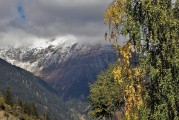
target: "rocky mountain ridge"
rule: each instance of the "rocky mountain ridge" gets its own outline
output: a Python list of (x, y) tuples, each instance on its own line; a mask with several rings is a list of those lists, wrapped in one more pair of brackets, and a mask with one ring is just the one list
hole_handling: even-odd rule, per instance
[(116, 61), (115, 53), (111, 45), (95, 44), (82, 44), (75, 40), (68, 41), (60, 41), (57, 39), (52, 39), (52, 40), (44, 42), (40, 44), (22, 48), (0, 48), (0, 58), (5, 60), (12, 64), (20, 67), (44, 79), (52, 88), (58, 92), (60, 96), (66, 99), (73, 98), (78, 98), (85, 99), (88, 94), (89, 90), (89, 84), (94, 82), (98, 73), (105, 69), (109, 64)]

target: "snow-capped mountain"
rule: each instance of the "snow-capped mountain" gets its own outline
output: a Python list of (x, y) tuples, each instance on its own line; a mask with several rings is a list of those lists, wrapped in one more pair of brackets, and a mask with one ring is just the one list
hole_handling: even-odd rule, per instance
[(115, 53), (110, 45), (92, 44), (84, 44), (79, 42), (70, 36), (68, 40), (64, 39), (64, 40), (56, 38), (48, 41), (39, 41), (28, 47), (14, 48), (13, 47), (9, 48), (0, 48), (0, 58), (5, 60), (12, 64), (20, 67), (26, 70), (31, 72), (36, 75), (42, 77), (48, 83), (58, 92), (60, 96), (67, 99), (76, 97), (85, 99), (89, 92), (89, 84), (94, 82), (98, 73), (105, 69), (109, 63), (116, 61)]
[(50, 59), (52, 60), (56, 59), (57, 62), (57, 57), (54, 58), (53, 54), (55, 54), (55, 52), (60, 51), (59, 55), (60, 54), (63, 55), (58, 62), (61, 62), (65, 60), (67, 56), (63, 56), (65, 55), (64, 53), (68, 52), (68, 48), (69, 48), (78, 42), (73, 38), (70, 36), (69, 35), (68, 39), (63, 38), (59, 40), (58, 37), (56, 40), (55, 38), (50, 40), (41, 40), (34, 42), (35, 43), (28, 47), (18, 47), (20, 48), (12, 47), (0, 48), (0, 58), (4, 59), (5, 60), (14, 65), (18, 66), (27, 70), (33, 73), (36, 73), (39, 69), (43, 69), (43, 63), (44, 65), (46, 61), (47, 63)]

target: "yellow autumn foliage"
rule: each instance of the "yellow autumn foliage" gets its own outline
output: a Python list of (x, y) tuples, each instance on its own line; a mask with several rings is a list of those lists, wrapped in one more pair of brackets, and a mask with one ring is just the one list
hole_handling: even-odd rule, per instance
[[(120, 85), (124, 86), (125, 96), (125, 115), (127, 119), (130, 119), (132, 117), (135, 119), (139, 118), (138, 117), (138, 112), (140, 108), (143, 104), (142, 96), (143, 88), (141, 83), (140, 82), (142, 77), (141, 76), (141, 70), (137, 67), (131, 67), (130, 59), (132, 58), (132, 46), (130, 42), (127, 42), (124, 46), (119, 49), (120, 50), (120, 54), (124, 57), (122, 58), (118, 57), (119, 61), (118, 68), (113, 70), (114, 77), (117, 82), (118, 80), (119, 85)], [(124, 83), (126, 84), (123, 84)]]
[[(132, 117), (135, 119), (139, 118), (138, 117), (138, 112), (140, 108), (143, 104), (142, 96), (143, 88), (141, 81), (143, 81), (140, 79), (143, 79), (142, 72), (139, 67), (133, 66), (131, 66), (132, 50), (132, 45), (130, 41), (129, 39), (126, 43), (126, 44), (119, 48), (116, 42), (114, 42), (115, 49), (118, 56), (118, 68), (113, 70), (114, 78), (119, 84), (119, 87), (123, 86), (121, 87), (125, 88), (123, 90), (125, 93), (124, 97), (125, 99), (125, 116), (128, 120), (129, 119)], [(119, 30), (118, 29), (118, 25), (123, 21), (126, 16), (124, 8), (125, 6), (126, 0), (114, 0), (114, 1), (108, 8), (105, 12), (104, 15), (104, 23), (109, 25), (110, 32), (110, 36), (107, 35), (107, 33), (105, 33), (105, 38), (106, 40), (108, 36), (110, 40), (116, 38), (117, 40)], [(124, 56), (121, 59), (120, 55)], [(111, 27), (112, 25), (112, 29)]]

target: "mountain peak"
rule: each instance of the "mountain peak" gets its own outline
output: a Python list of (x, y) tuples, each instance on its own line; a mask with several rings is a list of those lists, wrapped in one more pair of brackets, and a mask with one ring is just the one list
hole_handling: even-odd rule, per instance
[(27, 48), (20, 48), (0, 49), (0, 57), (14, 65), (18, 66), (29, 71), (42, 78), (48, 83), (64, 98), (71, 98), (69, 97), (75, 98), (75, 97), (85, 98), (89, 92), (89, 83), (93, 83), (95, 81), (97, 74), (106, 68), (108, 64), (116, 61), (115, 53), (112, 47), (108, 45), (98, 44), (92, 44), (88, 43), (88, 44), (79, 43), (73, 36), (68, 36), (70, 37), (58, 38), (58, 37), (47, 41), (43, 41), (34, 43), (34, 45)]
[(69, 35), (68, 36), (60, 37), (56, 37), (49, 40), (44, 40), (44, 39), (36, 41), (31, 45), (33, 46), (29, 46), (30, 48), (43, 49), (50, 47), (56, 47), (61, 46), (66, 47), (71, 46), (76, 43), (77, 43), (77, 39), (73, 36)]

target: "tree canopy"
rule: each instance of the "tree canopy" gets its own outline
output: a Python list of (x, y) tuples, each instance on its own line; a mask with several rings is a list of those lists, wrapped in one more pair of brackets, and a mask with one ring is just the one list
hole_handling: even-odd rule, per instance
[(98, 75), (97, 80), (95, 83), (90, 86), (90, 95), (89, 97), (90, 103), (93, 107), (91, 113), (92, 117), (105, 117), (110, 118), (115, 117), (116, 113), (120, 108), (120, 107), (123, 108), (119, 105), (123, 105), (124, 100), (123, 97), (124, 93), (118, 85), (118, 83), (119, 82), (115, 81), (113, 74), (113, 69), (116, 68), (116, 64), (111, 64), (107, 70), (102, 72)]
[[(179, 29), (179, 0), (114, 0), (109, 6), (105, 12), (104, 17), (104, 22), (110, 26), (105, 34), (105, 39), (112, 40), (114, 43), (114, 45), (118, 58), (117, 68), (113, 70), (113, 75), (115, 80), (119, 82), (118, 87), (123, 86), (124, 98), (124, 104), (125, 113), (122, 118), (131, 119), (167, 120), (177, 120), (179, 115), (179, 88)], [(139, 64), (134, 65), (130, 63), (132, 63), (131, 56), (133, 54), (140, 54)], [(126, 42), (121, 46), (118, 45), (119, 41), (122, 41), (119, 36), (123, 36)], [(121, 54), (123, 57), (121, 60)]]

